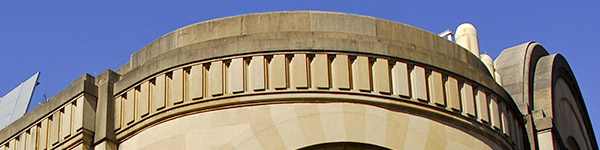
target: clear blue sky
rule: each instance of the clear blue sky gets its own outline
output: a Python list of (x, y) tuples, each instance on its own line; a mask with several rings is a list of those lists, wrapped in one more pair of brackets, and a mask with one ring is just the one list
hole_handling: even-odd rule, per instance
[(211, 19), (243, 14), (261, 12), (295, 10), (324, 10), (371, 16), (404, 23), (436, 33), (449, 29), (454, 30), (462, 22), (472, 22), (478, 30), (481, 53), (487, 52), (495, 59), (503, 49), (529, 41), (538, 41), (551, 53), (560, 53), (567, 58), (577, 78), (595, 129), (600, 129), (600, 113), (598, 100), (600, 96), (599, 60), (600, 12), (600, 1), (571, 3), (567, 2), (527, 1), (510, 2), (504, 1), (495, 2), (451, 1), (401, 2), (396, 0), (384, 1), (348, 1), (320, 0), (274, 1), (252, 0), (254, 1), (182, 2), (172, 2), (166, 3), (146, 1), (139, 3), (130, 2), (66, 1), (38, 1), (29, 3), (20, 1), (0, 1), (0, 95), (4, 95), (37, 71), (41, 72), (40, 83), (35, 92), (30, 109), (38, 105), (44, 94), (49, 98), (68, 86), (70, 82), (85, 73), (96, 75), (108, 69), (114, 70), (127, 62), (130, 55), (154, 40), (171, 31), (190, 24)]

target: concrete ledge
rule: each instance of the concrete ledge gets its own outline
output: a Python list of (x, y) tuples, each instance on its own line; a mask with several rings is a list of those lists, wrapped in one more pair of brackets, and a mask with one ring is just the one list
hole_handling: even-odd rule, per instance
[[(382, 55), (386, 57), (391, 57), (398, 58), (425, 65), (441, 69), (476, 82), (485, 86), (506, 99), (510, 99), (507, 93), (490, 77), (488, 72), (481, 62), (467, 51), (449, 41), (442, 38), (432, 37), (434, 39), (440, 40), (436, 46), (442, 48), (438, 49), (426, 49), (419, 47), (413, 47), (411, 43), (386, 39), (370, 36), (340, 33), (320, 32), (283, 32), (281, 33), (267, 33), (230, 37), (201, 42), (168, 51), (149, 60), (142, 65), (131, 70), (123, 75), (120, 81), (116, 82), (114, 92), (118, 93), (144, 79), (167, 69), (194, 62), (228, 56), (243, 54), (265, 52), (288, 51), (300, 50), (333, 51)], [(459, 59), (462, 57), (467, 59)]]
[[(94, 83), (95, 78), (88, 74), (84, 74), (78, 78), (73, 81), (69, 86), (33, 110), (27, 113), (22, 117), (0, 131), (0, 139), (8, 140), (13, 136), (21, 132), (27, 127), (32, 125), (36, 123), (45, 116), (53, 112), (58, 108), (68, 102), (73, 98), (83, 93), (88, 94), (92, 96), (97, 96), (97, 88)], [(3, 143), (7, 141), (1, 141), (0, 143)]]
[[(263, 52), (290, 51), (296, 50), (335, 51), (372, 54), (397, 58), (441, 69), (473, 81), (486, 87), (506, 100), (512, 101), (507, 92), (495, 82), (482, 62), (468, 51), (454, 43), (429, 32), (405, 24), (371, 17), (330, 12), (312, 11), (294, 11), (290, 12), (277, 12), (243, 15), (211, 20), (190, 25), (176, 30), (158, 39), (131, 56), (131, 61), (118, 69), (117, 73), (122, 75), (120, 81), (116, 82), (114, 88), (114, 93), (119, 93), (145, 79), (168, 69), (194, 62), (234, 55)], [(510, 107), (517, 107), (511, 103)]]

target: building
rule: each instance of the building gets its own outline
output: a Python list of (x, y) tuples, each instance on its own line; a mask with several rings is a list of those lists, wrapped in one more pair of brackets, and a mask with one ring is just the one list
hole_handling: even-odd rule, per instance
[(586, 108), (576, 81), (565, 59), (559, 54), (550, 54), (538, 43), (530, 42), (506, 49), (493, 62), (489, 56), (479, 54), (476, 32), (472, 26), (466, 23), (457, 29), (456, 43), (438, 35), (401, 23), (369, 17), (339, 13), (310, 11), (250, 14), (211, 20), (183, 27), (165, 35), (133, 54), (129, 62), (115, 71), (108, 70), (96, 77), (86, 74), (74, 80), (70, 86), (0, 132), (1, 149), (150, 149), (318, 149), (347, 147), (374, 149), (598, 149), (595, 137)]

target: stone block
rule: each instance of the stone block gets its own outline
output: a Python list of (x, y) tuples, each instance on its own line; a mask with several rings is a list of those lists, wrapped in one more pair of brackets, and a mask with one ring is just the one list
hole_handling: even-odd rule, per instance
[(228, 90), (232, 93), (237, 93), (244, 92), (244, 80), (245, 76), (244, 69), (244, 62), (243, 58), (234, 58), (229, 62), (227, 74), (228, 76)]
[(184, 73), (183, 69), (177, 69), (172, 72), (171, 76), (168, 81), (169, 85), (168, 84), (169, 94), (169, 100), (170, 104), (168, 105), (174, 105), (180, 103), (182, 103), (184, 100), (183, 83), (184, 77)]
[(210, 86), (209, 90), (211, 95), (214, 96), (224, 95), (223, 86), (223, 62), (219, 60), (218, 60), (216, 61), (211, 62), (209, 70), (209, 78), (208, 82)]
[(286, 89), (287, 87), (287, 61), (285, 55), (281, 54), (277, 54), (279, 55), (273, 55), (273, 56), (269, 64), (269, 69), (268, 69), (270, 73), (269, 75), (270, 81), (270, 85), (275, 89)]
[(475, 96), (476, 98), (477, 111), (477, 115), (479, 120), (485, 123), (489, 123), (489, 100), (485, 92), (481, 89), (478, 89), (476, 90), (477, 92)]
[[(343, 139), (347, 138), (346, 129), (343, 127), (346, 127), (345, 122), (345, 116), (343, 112), (343, 105), (330, 103), (331, 104), (323, 105), (318, 105), (317, 107), (319, 111), (320, 121), (319, 123), (321, 123), (323, 128), (321, 129), (324, 133), (325, 139), (329, 141), (337, 139)], [(312, 124), (317, 123), (316, 121)]]
[(396, 61), (394, 66), (392, 68), (392, 73), (391, 71), (392, 77), (392, 84), (394, 92), (393, 91), (394, 95), (398, 95), (404, 97), (410, 97), (410, 89), (409, 84), (410, 82), (408, 78), (408, 71), (407, 64), (403, 62)]
[(19, 141), (15, 139), (10, 140), (8, 143), (7, 141), (8, 145), (8, 150), (17, 150), (18, 144), (17, 142)]
[(122, 96), (116, 96), (118, 97), (114, 99), (114, 129), (116, 130), (120, 129), (123, 121), (122, 120), (122, 112), (123, 114), (122, 107), (122, 98), (123, 100)]
[(136, 111), (137, 109), (137, 118), (141, 118), (149, 114), (149, 93), (150, 95), (149, 86), (149, 82), (143, 82), (140, 86), (140, 87), (136, 89), (137, 105)]
[(371, 86), (372, 81), (371, 80), (371, 74), (369, 58), (366, 56), (357, 56), (355, 60), (352, 63), (352, 67), (353, 81), (355, 89), (361, 91), (365, 92), (369, 92), (372, 91)]
[(376, 35), (376, 28), (375, 19), (370, 17), (362, 16), (356, 17), (358, 16), (351, 16), (340, 13), (324, 12), (310, 12), (310, 31), (323, 32), (340, 32), (356, 34), (360, 34), (374, 36)]
[(435, 71), (431, 71), (431, 72), (428, 77), (429, 96), (430, 100), (434, 102), (435, 105), (440, 106), (446, 106), (446, 103), (444, 95), (444, 90), (443, 83), (444, 83), (442, 74), (439, 72)]
[(165, 108), (166, 104), (166, 89), (166, 77), (164, 74), (160, 74), (155, 78), (153, 82), (151, 80), (150, 86), (152, 93), (151, 97), (152, 110), (151, 112)]
[(457, 111), (461, 111), (462, 110), (461, 108), (460, 93), (458, 81), (456, 78), (448, 76), (445, 84), (446, 98), (450, 109)]
[(129, 71), (133, 68), (134, 68), (143, 64), (147, 61), (169, 50), (173, 49), (177, 47), (177, 31), (176, 31), (169, 33), (147, 45), (145, 47), (131, 55), (131, 57), (130, 62), (129, 62), (118, 69), (116, 70), (120, 74), (124, 74), (124, 73)]
[(389, 94), (391, 93), (390, 82), (391, 84), (390, 73), (390, 69), (389, 64), (387, 59), (381, 58), (377, 58), (374, 63), (372, 71), (374, 80), (373, 85), (376, 91), (382, 94)]
[(40, 124), (38, 127), (39, 132), (38, 137), (38, 148), (41, 149), (46, 149), (48, 144), (48, 138), (49, 124), (49, 120), (48, 118), (44, 118), (40, 123)]
[(452, 137), (447, 137), (446, 132), (446, 126), (442, 124), (440, 124), (436, 122), (430, 122), (429, 125), (429, 130), (425, 147), (425, 149), (432, 150), (437, 150), (446, 149), (447, 147), (447, 139)]
[[(365, 106), (360, 106), (365, 108), (365, 130), (364, 128), (365, 136), (365, 141), (371, 143), (377, 144), (381, 144), (382, 145), (386, 143), (386, 134), (390, 133), (391, 134), (388, 130), (387, 126), (390, 121), (388, 117), (389, 112), (377, 107)], [(353, 130), (349, 130), (346, 132), (353, 132)], [(398, 136), (399, 133), (395, 133), (395, 136)]]
[(399, 23), (387, 20), (380, 19), (376, 19), (376, 27), (377, 25), (376, 31), (377, 37), (378, 37), (395, 40), (401, 40), (401, 34), (398, 34), (398, 32), (400, 32), (404, 29), (406, 25), (400, 24)]
[(310, 70), (311, 75), (311, 79), (313, 87), (316, 88), (328, 89), (329, 87), (329, 65), (328, 58), (327, 54), (315, 54), (311, 62), (310, 61), (310, 66), (311, 72)]
[(333, 57), (332, 66), (332, 78), (333, 80), (332, 85), (336, 88), (342, 90), (348, 90), (351, 88), (350, 85), (350, 66), (349, 62), (348, 55), (342, 54), (337, 54), (334, 59)]
[(68, 138), (71, 134), (71, 129), (72, 121), (71, 123), (72, 113), (72, 104), (68, 102), (64, 108), (64, 111), (62, 115), (61, 116), (61, 127), (60, 131), (61, 135), (60, 137), (64, 139)]
[(123, 126), (127, 126), (129, 124), (133, 123), (135, 120), (135, 98), (136, 100), (135, 94), (135, 90), (128, 90), (125, 97), (123, 97), (122, 107), (123, 117)]
[(411, 44), (410, 46), (415, 48), (415, 50), (428, 51), (427, 53), (435, 52), (434, 49), (434, 37), (435, 35), (421, 29), (416, 28), (409, 25), (399, 23), (386, 20), (377, 19), (377, 36), (380, 37), (400, 41)]
[(310, 29), (309, 12), (296, 12), (292, 13), (288, 12), (276, 12), (278, 13), (258, 14), (254, 14), (243, 16), (242, 25), (242, 34), (249, 34), (269, 32), (278, 32), (301, 31), (309, 31)]
[(38, 141), (39, 143), (37, 136), (38, 138), (38, 128), (37, 126), (33, 126), (27, 133), (27, 137), (26, 141), (27, 141), (26, 145), (26, 149), (29, 150), (33, 150), (40, 149), (37, 147)]
[[(345, 127), (344, 130), (347, 139), (351, 141), (357, 141), (366, 140), (366, 135), (369, 133), (367, 128), (369, 124), (367, 122), (368, 117), (366, 114), (366, 109), (365, 107), (361, 105), (356, 105), (351, 104), (347, 105), (342, 105), (343, 110), (342, 114), (344, 115), (339, 119), (343, 118), (344, 122), (342, 128)], [(329, 121), (324, 121), (324, 123), (325, 123)]]
[(502, 130), (502, 126), (500, 110), (497, 98), (495, 96), (491, 95), (489, 97), (488, 95), (489, 103), (489, 111), (491, 124), (494, 129), (498, 130)]
[(325, 139), (325, 135), (323, 129), (323, 124), (320, 117), (318, 105), (305, 105), (303, 106), (295, 106), (296, 115), (299, 116), (298, 120), (299, 120), (303, 134), (306, 138), (306, 142), (309, 143), (316, 143), (320, 141), (324, 141)]
[(290, 77), (292, 86), (298, 89), (308, 88), (308, 76), (307, 59), (306, 54), (294, 54), (290, 62)]
[(248, 78), (250, 82), (250, 87), (255, 91), (259, 91), (264, 90), (266, 89), (265, 76), (265, 61), (264, 56), (252, 56), (252, 57), (249, 63), (249, 76)]
[(238, 35), (242, 33), (241, 31), (242, 27), (242, 17), (230, 17), (226, 18), (218, 19), (191, 25), (182, 28), (175, 31), (177, 36), (177, 46), (175, 47), (180, 47), (191, 44), (203, 41)]
[(25, 150), (27, 147), (27, 143), (29, 142), (28, 139), (29, 133), (24, 132), (17, 137), (18, 138), (17, 145), (17, 150)]
[(427, 83), (426, 79), (425, 68), (424, 68), (420, 66), (414, 66), (410, 74), (411, 84), (412, 98), (414, 98), (419, 100), (428, 102), (429, 100), (427, 96)]
[(72, 123), (73, 121), (72, 133), (75, 133), (79, 131), (83, 128), (83, 120), (84, 120), (83, 116), (84, 110), (84, 105), (85, 97), (83, 96), (78, 98), (73, 102), (73, 114)]
[(81, 99), (84, 101), (79, 103), (84, 107), (82, 111), (84, 112), (81, 114), (85, 116), (81, 117), (82, 118), (83, 118), (82, 124), (83, 128), (88, 130), (89, 131), (95, 131), (95, 123), (96, 117), (94, 114), (96, 113), (97, 103), (97, 99), (94, 98), (96, 97), (88, 96), (87, 95)]
[(48, 141), (48, 147), (53, 147), (54, 145), (59, 143), (60, 135), (60, 116), (62, 112), (58, 111), (52, 115), (52, 117), (50, 123), (50, 130), (48, 134), (49, 143)]
[(474, 96), (474, 91), (472, 85), (468, 83), (466, 83), (462, 82), (460, 88), (461, 86), (461, 100), (465, 115), (472, 117), (476, 117), (476, 111), (477, 113), (476, 106)]
[(504, 102), (500, 102), (502, 103), (499, 103), (500, 112), (501, 120), (502, 132), (506, 135), (510, 136), (510, 123), (507, 121), (509, 121), (508, 112), (506, 105)]
[(204, 88), (204, 69), (203, 65), (193, 65), (190, 70), (189, 91), (191, 99), (193, 99), (194, 100), (203, 98)]

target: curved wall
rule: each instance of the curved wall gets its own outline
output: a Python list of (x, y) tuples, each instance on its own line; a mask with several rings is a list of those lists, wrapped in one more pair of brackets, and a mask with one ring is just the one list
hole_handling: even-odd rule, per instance
[[(236, 111), (259, 107), (302, 105), (325, 105), (316, 103), (326, 102), (338, 106), (353, 104), (362, 107), (380, 107), (390, 113), (401, 110), (405, 117), (418, 117), (441, 126), (435, 133), (440, 135), (448, 129), (470, 135), (458, 142), (480, 141), (488, 148), (517, 149), (524, 145), (522, 124), (519, 111), (506, 92), (495, 82), (479, 59), (450, 41), (425, 31), (399, 23), (369, 17), (325, 12), (278, 12), (238, 16), (208, 21), (184, 27), (166, 35), (133, 55), (131, 61), (117, 71), (121, 76), (114, 86), (114, 128), (120, 148), (138, 149), (146, 146), (132, 146), (130, 140), (151, 144), (155, 142), (143, 140), (146, 136), (164, 128), (171, 122), (194, 116), (202, 116), (223, 111)], [(416, 145), (423, 146), (453, 147), (461, 144), (430, 143)], [(465, 144), (469, 149), (480, 149), (476, 144)], [(300, 146), (307, 146), (329, 141), (322, 140)], [(381, 143), (362, 141), (371, 144), (386, 146)], [(378, 126), (387, 125), (386, 121), (379, 121)], [(367, 132), (362, 129), (356, 129), (356, 133)], [(397, 132), (399, 137), (407, 133)], [(335, 132), (341, 134), (352, 131)], [(422, 143), (429, 140), (416, 140)], [(348, 140), (341, 137), (338, 141)]]
[[(539, 61), (535, 74), (536, 75), (534, 87), (535, 89), (533, 110), (537, 134), (541, 146), (555, 147), (557, 149), (572, 149), (576, 148), (587, 149), (597, 149), (597, 145), (595, 142), (595, 138), (584, 102), (575, 78), (565, 58), (559, 54), (543, 56)], [(572, 139), (571, 143), (568, 139)]]
[[(584, 101), (573, 73), (565, 58), (559, 54), (549, 54), (541, 44), (534, 42), (528, 42), (517, 46), (506, 49), (499, 55), (495, 62), (497, 71), (502, 75), (509, 75), (512, 80), (503, 80), (503, 86), (510, 94), (517, 104), (527, 123), (525, 126), (528, 137), (530, 149), (598, 149), (595, 137)], [(524, 76), (515, 76), (520, 74)]]
[(158, 150), (163, 149), (211, 149), (215, 150), (222, 149), (297, 149), (315, 144), (337, 142), (350, 142), (367, 143), (391, 149), (502, 149), (486, 138), (470, 131), (466, 131), (427, 118), (373, 106), (351, 103), (289, 103), (283, 104), (261, 105), (219, 110), (189, 115), (156, 125), (122, 142), (119, 148), (128, 150), (133, 149)]

